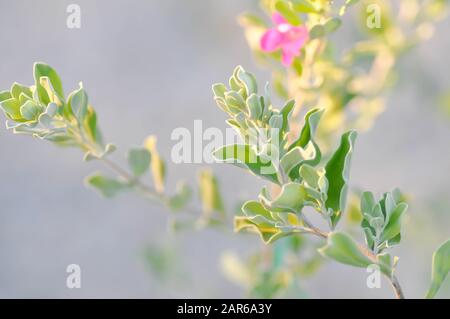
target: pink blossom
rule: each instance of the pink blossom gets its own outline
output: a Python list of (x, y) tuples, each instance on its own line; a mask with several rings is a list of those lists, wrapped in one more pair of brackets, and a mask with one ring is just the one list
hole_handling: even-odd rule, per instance
[(286, 66), (291, 65), (295, 57), (300, 55), (300, 50), (306, 43), (309, 37), (308, 29), (304, 26), (294, 26), (290, 24), (276, 11), (272, 16), (273, 23), (275, 24), (275, 27), (267, 30), (262, 37), (260, 41), (261, 49), (265, 52), (272, 52), (278, 49), (282, 49), (282, 63)]

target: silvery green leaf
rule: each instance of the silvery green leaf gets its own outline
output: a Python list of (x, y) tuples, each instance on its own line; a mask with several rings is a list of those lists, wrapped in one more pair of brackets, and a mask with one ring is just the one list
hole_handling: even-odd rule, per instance
[(265, 208), (260, 202), (256, 201), (246, 201), (241, 208), (242, 212), (248, 217), (251, 217), (260, 216), (264, 217), (268, 224), (273, 224), (273, 219), (270, 211)]
[(372, 192), (363, 192), (363, 194), (361, 196), (361, 203), (360, 208), (362, 213), (371, 215), (375, 205), (375, 200), (374, 196)]
[(219, 97), (215, 97), (215, 101), (219, 108), (223, 110), (224, 112), (228, 113), (232, 110), (229, 109), (225, 100), (225, 98)]
[(213, 156), (217, 161), (232, 164), (242, 168), (246, 168), (250, 170), (254, 175), (260, 176), (270, 181), (278, 184), (278, 172), (276, 168), (272, 162), (268, 162), (264, 161), (261, 157), (257, 155), (253, 148), (249, 145), (245, 144), (231, 144), (222, 147), (218, 149), (213, 152)]
[(151, 155), (149, 151), (147, 149), (143, 148), (133, 148), (135, 149), (131, 149), (128, 153), (128, 163), (134, 175), (134, 176), (138, 177), (142, 175), (149, 169), (151, 160)]
[(222, 83), (217, 83), (212, 86), (213, 94), (214, 92), (215, 97), (219, 97), (224, 99), (225, 97), (225, 93), (227, 90), (226, 86)]
[(230, 77), (229, 81), (229, 85), (231, 89), (232, 90), (238, 92), (242, 89), (243, 89), (243, 87), (240, 82), (235, 75), (237, 71), (238, 66), (235, 70), (234, 74)]
[(382, 218), (384, 219), (385, 217), (382, 211), (382, 209), (380, 203), (376, 203), (371, 212), (370, 215), (373, 218)]
[(272, 200), (267, 199), (262, 195), (259, 196), (264, 205), (268, 207), (271, 211), (278, 212), (288, 212), (299, 213), (304, 205), (306, 197), (306, 191), (303, 185), (296, 183), (289, 183), (283, 185), (281, 190), (278, 196)]
[(257, 88), (257, 82), (254, 76), (250, 73), (245, 71), (242, 67), (238, 67), (237, 76), (237, 77), (241, 82), (244, 86), (246, 91), (246, 96), (250, 96), (252, 94), (256, 94), (258, 89)]
[[(267, 81), (264, 87), (264, 93), (262, 97), (263, 113), (263, 115), (270, 115), (271, 100), (270, 97), (270, 85)], [(263, 119), (264, 121), (264, 118)]]
[(51, 83), (49, 78), (46, 76), (42, 76), (39, 80), (42, 88), (46, 90), (48, 98), (50, 102), (48, 103), (55, 103), (59, 105), (63, 105), (64, 101), (64, 96), (60, 96), (54, 89)]
[(112, 197), (119, 193), (119, 192), (129, 188), (129, 185), (118, 180), (112, 178), (106, 177), (100, 174), (95, 174), (86, 178), (86, 185), (92, 187), (96, 190), (104, 197)]
[(225, 93), (225, 100), (227, 104), (228, 107), (231, 108), (237, 109), (241, 111), (245, 111), (246, 107), (245, 101), (241, 95), (235, 91), (229, 91)]
[(386, 219), (388, 220), (393, 211), (396, 207), (396, 203), (391, 193), (387, 192), (389, 193), (384, 194), (384, 209), (386, 213)]
[(381, 230), (383, 228), (384, 224), (384, 219), (381, 217), (374, 217), (370, 219), (369, 223), (372, 228)]
[(260, 100), (260, 99), (256, 94), (252, 94), (247, 98), (246, 103), (248, 109), (248, 113), (249, 113), (251, 118), (257, 120), (261, 118), (262, 114), (262, 106)]
[(270, 127), (275, 129), (279, 129), (280, 131), (280, 133), (283, 126), (283, 116), (278, 114), (274, 114), (269, 120), (269, 125)]
[(334, 213), (331, 219), (332, 226), (335, 227), (340, 219), (345, 208), (347, 194), (351, 157), (353, 152), (355, 139), (357, 135), (355, 131), (349, 131), (342, 136), (340, 145), (326, 164), (326, 175), (329, 185), (327, 196), (326, 207), (333, 209)]
[(305, 122), (300, 134), (296, 141), (290, 145), (289, 149), (293, 149), (293, 148), (298, 146), (305, 147), (309, 142), (314, 140), (314, 136), (318, 126), (320, 120), (324, 111), (325, 110), (316, 108), (309, 111), (305, 116)]
[(29, 87), (27, 87), (16, 82), (14, 82), (12, 86), (10, 91), (13, 98), (17, 100), (20, 100), (20, 95), (24, 94), (26, 96), (30, 99), (32, 98), (32, 93)]
[(319, 173), (311, 166), (307, 164), (305, 164), (300, 167), (299, 175), (307, 184), (307, 185), (313, 188), (318, 188), (319, 181), (320, 177)]
[(281, 130), (282, 134), (283, 134), (288, 131), (289, 125), (289, 118), (291, 113), (295, 106), (295, 100), (291, 100), (287, 102), (286, 103), (281, 110), (280, 113), (282, 116), (283, 120), (283, 124)]
[(38, 119), (39, 124), (44, 127), (50, 127), (52, 124), (53, 118), (50, 116), (45, 112), (45, 113), (40, 114), (39, 118)]
[(367, 227), (364, 227), (363, 229), (365, 237), (367, 247), (372, 250), (374, 249), (375, 238), (375, 234), (372, 232), (371, 228)]
[(27, 120), (35, 120), (42, 111), (42, 107), (41, 107), (31, 100), (30, 100), (20, 107), (20, 112), (23, 118)]
[(36, 89), (39, 99), (44, 105), (48, 105), (51, 101), (46, 89), (42, 85), (40, 81), (41, 77), (47, 77), (49, 80), (53, 89), (60, 97), (64, 97), (64, 94), (61, 80), (55, 70), (48, 65), (44, 63), (34, 63), (34, 77), (35, 81)]
[(360, 248), (351, 237), (344, 233), (334, 232), (329, 234), (326, 246), (319, 249), (320, 253), (325, 256), (333, 259), (341, 263), (350, 265), (358, 267), (366, 267), (374, 263), (374, 262), (367, 257), (361, 250)]
[(79, 89), (71, 93), (68, 98), (68, 105), (69, 105), (72, 112), (78, 121), (79, 123), (83, 123), (84, 120), (88, 109), (88, 97), (83, 87), (81, 82), (80, 85)]
[(391, 213), (389, 220), (384, 228), (382, 236), (382, 240), (384, 241), (389, 240), (395, 237), (399, 234), (400, 234), (401, 228), (401, 220), (403, 215), (406, 211), (408, 207), (409, 206), (405, 203), (401, 203), (396, 206), (396, 207)]
[(287, 176), (288, 174), (294, 180), (299, 174), (299, 168), (302, 166), (300, 165), (309, 164), (313, 165), (320, 161), (320, 153), (314, 144), (311, 142), (306, 145), (305, 149), (304, 147), (298, 146), (289, 150), (285, 155), (281, 158), (280, 165)]
[(284, 232), (278, 228), (274, 225), (270, 227), (264, 226), (259, 225), (252, 221), (254, 218), (243, 216), (238, 216), (234, 218), (234, 228), (235, 232), (239, 232), (244, 230), (248, 230), (254, 232), (258, 234), (265, 244), (269, 244), (283, 237), (290, 235), (290, 232)]
[(450, 270), (450, 239), (443, 244), (435, 251), (433, 255), (432, 266), (432, 279), (430, 287), (425, 297), (428, 299), (434, 298), (448, 274)]
[(57, 114), (58, 108), (57, 104), (53, 103), (49, 103), (45, 111), (45, 112), (48, 116), (53, 117)]

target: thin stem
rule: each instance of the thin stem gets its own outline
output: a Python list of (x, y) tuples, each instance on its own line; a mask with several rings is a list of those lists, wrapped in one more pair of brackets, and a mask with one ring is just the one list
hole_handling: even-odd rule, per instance
[(399, 299), (405, 299), (405, 297), (403, 293), (402, 289), (398, 280), (396, 276), (394, 274), (390, 280), (392, 286), (396, 295), (396, 298)]
[[(316, 227), (303, 215), (302, 216), (303, 221), (306, 227), (298, 227), (299, 230), (305, 233), (307, 233), (326, 239), (328, 238), (330, 234), (329, 232), (325, 232)], [(401, 286), (396, 276), (392, 274), (392, 277), (385, 275), (391, 284), (397, 299), (405, 299)], [(361, 250), (368, 258), (374, 262), (376, 262), (377, 258), (376, 255), (365, 246), (359, 245)]]

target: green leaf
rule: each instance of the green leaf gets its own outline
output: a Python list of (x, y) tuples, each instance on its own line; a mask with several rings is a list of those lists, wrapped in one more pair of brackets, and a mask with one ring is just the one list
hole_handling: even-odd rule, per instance
[(136, 177), (138, 177), (144, 174), (149, 168), (151, 160), (151, 156), (149, 151), (147, 149), (143, 148), (134, 148), (129, 151), (128, 156), (128, 162), (131, 169), (133, 173)]
[(320, 175), (319, 174), (313, 167), (307, 164), (305, 164), (300, 167), (299, 175), (307, 185), (313, 188), (318, 188), (319, 186)]
[(45, 106), (51, 101), (46, 89), (42, 85), (40, 81), (41, 77), (47, 77), (49, 80), (54, 90), (59, 96), (63, 98), (64, 94), (63, 90), (62, 83), (56, 71), (48, 65), (44, 63), (34, 63), (34, 75), (35, 83), (39, 99)]
[(218, 84), (214, 84), (212, 87), (213, 92), (216, 97), (225, 98), (225, 92), (227, 92), (227, 90), (226, 86), (222, 83), (216, 83)]
[(287, 102), (286, 103), (281, 110), (280, 113), (282, 116), (283, 120), (283, 124), (281, 130), (281, 134), (283, 134), (283, 135), (288, 131), (289, 125), (289, 118), (291, 113), (295, 106), (295, 100), (291, 100)]
[(145, 148), (150, 152), (151, 158), (151, 170), (155, 187), (157, 191), (161, 193), (164, 191), (164, 187), (166, 174), (166, 167), (165, 163), (162, 159), (156, 147), (157, 140), (155, 136), (149, 136), (144, 143)]
[(318, 11), (314, 5), (308, 0), (292, 0), (293, 6), (293, 7), (297, 12), (302, 13), (317, 13)]
[(206, 216), (210, 216), (213, 212), (217, 212), (223, 215), (225, 214), (225, 208), (224, 210), (223, 200), (221, 196), (217, 179), (212, 172), (212, 171), (204, 169), (199, 172), (199, 176), (198, 180), (200, 196), (203, 207), (203, 211)]
[(408, 206), (406, 203), (399, 203), (392, 212), (388, 222), (387, 223), (384, 228), (381, 240), (384, 241), (389, 240), (397, 236), (401, 231), (401, 219), (404, 213), (407, 210)]
[(229, 91), (225, 93), (225, 100), (227, 104), (228, 107), (233, 108), (240, 111), (245, 111), (246, 106), (245, 102), (243, 98), (238, 92), (234, 91)]
[(251, 95), (252, 94), (256, 94), (258, 89), (257, 87), (257, 83), (256, 79), (253, 74), (250, 73), (245, 71), (241, 66), (237, 66), (237, 73), (235, 70), (238, 79), (242, 82), (244, 86), (246, 91), (246, 95), (247, 97)]
[(345, 208), (350, 170), (351, 158), (354, 148), (354, 144), (357, 134), (355, 131), (349, 131), (342, 136), (340, 145), (329, 160), (325, 167), (326, 173), (326, 177), (329, 183), (326, 204), (325, 202), (326, 207), (333, 210), (331, 217), (332, 227), (336, 226)]
[(102, 138), (101, 133), (97, 126), (97, 116), (95, 110), (90, 106), (88, 106), (87, 113), (84, 120), (83, 127), (89, 138), (97, 144), (101, 145), (102, 143)]
[(319, 122), (324, 111), (324, 109), (314, 108), (308, 112), (305, 116), (305, 123), (301, 131), (299, 136), (296, 141), (289, 146), (289, 151), (295, 147), (299, 146), (304, 148), (310, 141), (314, 140), (314, 136), (318, 126)]
[(283, 126), (283, 116), (279, 114), (273, 114), (269, 120), (269, 124), (270, 128), (272, 128), (277, 129), (281, 131), (281, 130)]
[(281, 158), (280, 165), (286, 175), (289, 175), (292, 179), (296, 179), (298, 176), (300, 167), (305, 164), (316, 165), (320, 160), (321, 155), (319, 150), (313, 142), (311, 142), (304, 148), (299, 146), (291, 149)]
[(432, 281), (429, 289), (425, 297), (428, 299), (434, 298), (439, 290), (441, 285), (446, 278), (450, 270), (450, 240), (448, 240), (437, 249), (433, 255), (432, 266)]
[(20, 111), (20, 104), (17, 100), (13, 98), (8, 98), (10, 99), (5, 99), (0, 102), (0, 105), (5, 114), (10, 118), (14, 120), (19, 120), (23, 119), (22, 115)]
[(100, 174), (96, 174), (89, 176), (86, 180), (86, 184), (91, 187), (95, 189), (103, 196), (109, 198), (114, 196), (120, 192), (128, 188), (128, 185), (118, 180), (106, 177)]
[(275, 167), (271, 161), (267, 161), (258, 156), (250, 145), (244, 144), (230, 144), (222, 147), (214, 151), (213, 155), (216, 160), (220, 162), (230, 163), (239, 167), (248, 169), (254, 174), (262, 177), (270, 181), (278, 184), (278, 178), (277, 171)]
[(29, 100), (30, 101), (25, 102), (25, 104), (20, 107), (20, 112), (22, 117), (27, 120), (36, 120), (38, 116), (42, 111), (42, 108), (33, 101)]
[(336, 17), (330, 19), (324, 24), (324, 28), (325, 34), (329, 34), (335, 31), (340, 27), (342, 23), (341, 19), (340, 19)]
[(324, 36), (325, 36), (326, 32), (324, 26), (319, 24), (311, 28), (309, 35), (311, 40), (320, 38)]
[(375, 204), (375, 199), (373, 193), (371, 192), (363, 192), (362, 196), (361, 197), (361, 211), (363, 214), (367, 214), (371, 215), (376, 203)]
[(259, 98), (256, 94), (252, 94), (247, 98), (246, 103), (248, 111), (248, 112), (251, 118), (257, 120), (261, 118), (263, 110), (262, 111), (262, 106)]
[(335, 260), (341, 263), (358, 267), (366, 267), (375, 263), (367, 257), (361, 250), (355, 241), (351, 237), (344, 233), (334, 232), (329, 234), (326, 246), (319, 249), (320, 253), (325, 256)]
[(265, 244), (269, 244), (283, 237), (290, 235), (290, 233), (281, 231), (280, 229), (274, 226), (267, 227), (259, 226), (253, 222), (251, 218), (243, 216), (238, 216), (234, 218), (234, 228), (235, 232), (239, 232), (245, 230), (249, 230), (259, 234), (261, 239)]
[(81, 83), (80, 84), (80, 88), (77, 90), (71, 93), (68, 98), (68, 103), (72, 112), (80, 123), (84, 123), (83, 122), (87, 113), (88, 107), (88, 97)]
[(13, 98), (13, 97), (9, 91), (1, 91), (0, 94), (0, 103), (1, 103), (6, 100)]
[(11, 91), (11, 96), (17, 100), (19, 100), (21, 94), (24, 94), (31, 99), (32, 97), (32, 93), (29, 87), (27, 87), (16, 82), (12, 84)]
[(275, 7), (276, 9), (290, 24), (295, 25), (299, 25), (301, 22), (300, 18), (297, 15), (293, 10), (291, 3), (281, 0), (276, 2)]
[(192, 191), (190, 187), (185, 183), (180, 181), (177, 185), (176, 190), (176, 194), (171, 197), (170, 198), (168, 204), (169, 208), (174, 211), (182, 210), (187, 204), (191, 198), (192, 196)]
[(299, 213), (304, 205), (305, 200), (306, 196), (306, 192), (303, 185), (296, 183), (289, 183), (284, 185), (283, 185), (281, 190), (278, 196), (273, 200), (268, 199), (264, 194), (261, 194), (260, 197), (264, 205), (268, 207), (271, 211), (278, 212), (288, 212)]
[[(273, 224), (273, 218), (270, 211), (263, 206), (260, 202), (256, 201), (246, 201), (241, 208), (242, 212), (248, 217), (249, 217), (261, 216), (268, 220), (266, 225), (270, 225)], [(259, 220), (263, 220), (265, 219), (261, 219)]]

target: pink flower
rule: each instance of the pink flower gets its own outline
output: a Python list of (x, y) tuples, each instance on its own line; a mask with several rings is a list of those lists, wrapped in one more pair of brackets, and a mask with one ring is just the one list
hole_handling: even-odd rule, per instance
[(270, 29), (265, 32), (260, 41), (261, 49), (265, 52), (272, 52), (278, 49), (282, 49), (282, 63), (286, 66), (291, 65), (295, 57), (300, 55), (300, 50), (308, 40), (309, 36), (308, 29), (303, 26), (294, 26), (290, 24), (277, 12), (272, 15), (272, 19), (276, 27)]

